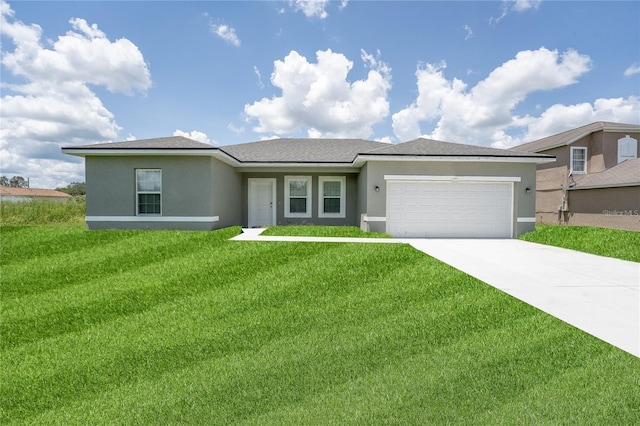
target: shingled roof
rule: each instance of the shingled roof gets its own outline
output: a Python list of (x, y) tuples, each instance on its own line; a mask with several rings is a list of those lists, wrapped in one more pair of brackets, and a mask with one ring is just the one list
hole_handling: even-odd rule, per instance
[(419, 138), (414, 140), (394, 145), (387, 144), (383, 147), (366, 153), (368, 155), (384, 155), (409, 156), (466, 157), (545, 157), (544, 155), (536, 154), (530, 152), (509, 150), (471, 145), (439, 141), (423, 138)]
[(611, 168), (601, 172), (588, 174), (580, 179), (575, 179), (576, 185), (568, 189), (582, 189), (624, 186), (640, 186), (640, 158), (627, 160)]
[(370, 151), (390, 144), (360, 139), (304, 139), (282, 138), (220, 147), (220, 150), (241, 162), (258, 163), (352, 163), (358, 154)]
[(216, 149), (212, 145), (200, 142), (181, 136), (166, 137), (118, 142), (103, 143), (88, 145), (68, 147), (63, 148), (63, 150), (70, 149), (109, 150), (120, 149), (151, 149), (155, 150), (170, 149)]
[(216, 147), (179, 136), (171, 137), (108, 143), (63, 148), (63, 152), (75, 155), (105, 154), (109, 151), (115, 151), (125, 156), (127, 151), (143, 151), (147, 150), (164, 151), (169, 155), (171, 151), (200, 150), (223, 154), (227, 158), (241, 164), (324, 164), (353, 164), (359, 156), (374, 157), (392, 157), (397, 156), (410, 157), (473, 157), (554, 159), (549, 156), (523, 151), (507, 150), (439, 141), (421, 138), (398, 144), (392, 144), (360, 139), (330, 139), (282, 138)]
[(640, 125), (599, 121), (560, 133), (544, 138), (514, 147), (512, 150), (535, 152), (540, 152), (560, 146), (564, 145), (568, 145), (594, 132), (604, 130), (614, 130), (622, 132), (626, 131), (633, 132), (640, 132)]
[(66, 193), (59, 191), (51, 189), (27, 188), (23, 188), (0, 186), (0, 195), (8, 196), (23, 197), (47, 197), (68, 198), (72, 198), (72, 196)]

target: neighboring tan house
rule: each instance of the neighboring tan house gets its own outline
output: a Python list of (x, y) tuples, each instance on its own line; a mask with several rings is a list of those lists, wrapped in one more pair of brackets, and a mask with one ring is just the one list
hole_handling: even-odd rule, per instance
[(87, 225), (89, 229), (127, 228), (208, 230), (230, 226), (256, 227), (293, 224), (350, 225), (403, 237), (491, 237), (510, 238), (535, 229), (535, 181), (536, 165), (555, 160), (552, 156), (419, 139), (395, 145), (358, 139), (279, 139), (216, 147), (181, 137), (161, 138), (62, 148), (63, 153), (85, 157), (86, 177)]
[(20, 188), (0, 186), (0, 201), (19, 202), (26, 202), (34, 200), (41, 201), (67, 202), (73, 196), (59, 191), (48, 189), (24, 188)]
[(539, 222), (596, 226), (640, 231), (640, 161), (638, 157), (640, 134), (640, 125), (605, 122), (597, 122), (515, 147), (514, 150), (554, 155), (557, 160), (554, 164), (546, 163), (538, 165), (537, 178), (536, 217)]

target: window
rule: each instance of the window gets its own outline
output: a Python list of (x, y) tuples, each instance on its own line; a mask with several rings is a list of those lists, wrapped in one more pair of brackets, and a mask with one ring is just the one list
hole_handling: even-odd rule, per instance
[(311, 217), (311, 187), (312, 181), (310, 176), (285, 176), (285, 217), (299, 217), (306, 218)]
[(618, 164), (626, 160), (638, 158), (637, 157), (638, 141), (627, 134), (625, 137), (618, 140)]
[(346, 191), (346, 177), (319, 177), (319, 210), (318, 217), (327, 217), (345, 218)]
[(571, 147), (571, 172), (576, 173), (587, 173), (587, 147)]
[(136, 169), (136, 191), (137, 213), (139, 215), (161, 215), (161, 203), (162, 179), (161, 170), (157, 169)]

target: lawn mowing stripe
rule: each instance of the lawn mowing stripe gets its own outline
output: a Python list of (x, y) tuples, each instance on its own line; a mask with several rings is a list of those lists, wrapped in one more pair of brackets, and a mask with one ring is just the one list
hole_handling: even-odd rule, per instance
[[(494, 328), (454, 341), (449, 345), (432, 348), (407, 357), (387, 366), (336, 386), (329, 386), (322, 392), (310, 395), (304, 401), (293, 401), (287, 405), (272, 407), (273, 411), (246, 418), (242, 424), (323, 424), (330, 423), (349, 424), (497, 424), (499, 419), (489, 416), (479, 423), (474, 416), (478, 412), (484, 414), (487, 407), (500, 408), (506, 402), (523, 401), (523, 396), (532, 387), (553, 381), (560, 375), (571, 372), (592, 360), (593, 355), (600, 359), (619, 351), (539, 311), (534, 318), (519, 318), (499, 328)], [(583, 353), (575, 354), (575, 342), (584, 343), (595, 342), (599, 350), (587, 358)], [(521, 406), (513, 403), (508, 424), (531, 423), (523, 420), (528, 413), (518, 413)], [(535, 357), (538, 350), (548, 353), (555, 349), (563, 351), (568, 355), (563, 363), (556, 363), (553, 355), (539, 359)], [(512, 339), (513, 335), (531, 335), (530, 339), (519, 341)], [(546, 329), (546, 333), (538, 333), (538, 325)], [(562, 423), (562, 417), (556, 417), (552, 423)], [(507, 366), (524, 366), (523, 371)], [(556, 347), (550, 349), (548, 343), (557, 343)], [(524, 386), (509, 386), (509, 382)], [(621, 391), (620, 397), (629, 395)]]
[[(44, 315), (38, 311), (35, 315), (27, 315), (23, 313), (17, 318), (5, 315), (0, 326), (0, 349), (8, 349), (18, 345), (71, 332), (75, 332), (116, 318), (146, 311), (157, 305), (203, 292), (211, 288), (227, 285), (242, 278), (246, 263), (259, 264), (261, 259), (269, 252), (288, 252), (286, 247), (272, 245), (259, 250), (251, 252), (247, 250), (229, 250), (222, 256), (215, 256), (211, 252), (207, 257), (208, 262), (201, 264), (192, 263), (193, 258), (172, 257), (165, 261), (146, 265), (142, 268), (131, 273), (119, 274), (118, 279), (131, 284), (128, 289), (112, 289), (107, 294), (82, 300), (78, 304), (68, 303), (54, 311)], [(213, 269), (225, 268), (225, 276), (237, 277), (220, 283), (217, 275), (211, 273)], [(295, 256), (284, 256), (270, 255), (284, 262), (290, 262)], [(328, 250), (330, 246), (322, 246), (318, 251)], [(208, 245), (205, 250), (214, 250), (214, 246)], [(228, 241), (222, 241), (218, 244), (225, 244), (230, 247)], [(191, 257), (194, 251), (188, 251)], [(168, 270), (174, 273), (163, 273)]]
[[(136, 372), (136, 377), (146, 376), (145, 372), (149, 369), (159, 368), (163, 372), (180, 366), (187, 367), (191, 364), (213, 356), (224, 356), (225, 352), (220, 352), (220, 348), (225, 346), (219, 341), (207, 340), (199, 343), (189, 342), (179, 346), (160, 351), (126, 353), (126, 347), (117, 350), (113, 348), (112, 352), (119, 352), (124, 360), (104, 360), (104, 369), (93, 366), (92, 377), (83, 372), (87, 369), (82, 367), (75, 371), (66, 370), (58, 371), (51, 380), (46, 380), (50, 384), (41, 383), (38, 387), (39, 395), (60, 395), (62, 390), (56, 391), (55, 388), (58, 384), (67, 382), (74, 377), (73, 384), (67, 383), (64, 388), (80, 388), (86, 393), (96, 386), (95, 391), (102, 389), (105, 385), (125, 382), (113, 372), (124, 362), (123, 372)], [(261, 346), (264, 339), (276, 338), (292, 326), (281, 318), (291, 318), (291, 306), (282, 306), (277, 317), (273, 317), (272, 308), (268, 304), (264, 309), (258, 312), (267, 316), (256, 323), (257, 312), (253, 314), (253, 324), (250, 316), (236, 318), (232, 317), (229, 324), (230, 332), (222, 342), (226, 341), (227, 346), (232, 343), (227, 340), (233, 337), (232, 347), (236, 347), (235, 351), (255, 349), (255, 345)], [(344, 318), (340, 318), (341, 306), (329, 317), (338, 322), (338, 326), (342, 329), (342, 324), (349, 324), (354, 322), (354, 317), (349, 317), (348, 323)], [(360, 323), (368, 324), (374, 318), (370, 315), (359, 318)], [(280, 322), (273, 322), (275, 318), (280, 318)], [(106, 383), (100, 384), (100, 380), (106, 380)], [(348, 358), (355, 354), (350, 352)], [(50, 391), (42, 393), (42, 389)], [(352, 300), (345, 303), (353, 304)], [(355, 353), (361, 352), (358, 348)], [(455, 301), (454, 306), (460, 302)], [(142, 371), (138, 372), (141, 367)]]
[(11, 265), (2, 267), (2, 296), (5, 300), (29, 294), (65, 287), (139, 267), (169, 258), (182, 256), (197, 240), (203, 244), (218, 243), (236, 234), (233, 227), (222, 231), (210, 233), (178, 233), (165, 231), (143, 233), (139, 231), (136, 236), (128, 239), (126, 244), (116, 241), (108, 245), (78, 251), (74, 250), (49, 257), (38, 258), (20, 265)]
[[(115, 230), (105, 231), (87, 232), (83, 226), (68, 226), (0, 227), (0, 234), (2, 241), (0, 248), (0, 265), (19, 264), (43, 257), (67, 253), (71, 251), (81, 251), (85, 249), (92, 249), (98, 246), (110, 243), (123, 241), (140, 235), (140, 231), (119, 231)], [(34, 244), (34, 239), (37, 239), (37, 244)]]

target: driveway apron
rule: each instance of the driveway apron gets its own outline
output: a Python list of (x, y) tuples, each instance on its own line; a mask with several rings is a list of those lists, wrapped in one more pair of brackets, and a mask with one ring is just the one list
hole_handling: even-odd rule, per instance
[(403, 240), (415, 248), (531, 305), (615, 346), (640, 358), (640, 263), (631, 262), (513, 239), (407, 239)]

